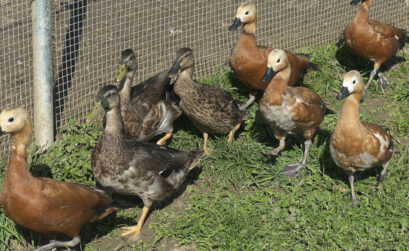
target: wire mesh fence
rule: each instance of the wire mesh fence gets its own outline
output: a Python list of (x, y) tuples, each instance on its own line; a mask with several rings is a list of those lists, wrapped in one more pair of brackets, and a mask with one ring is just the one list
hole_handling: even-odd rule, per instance
[[(110, 83), (119, 59), (120, 51), (126, 48), (133, 48), (138, 58), (137, 83), (171, 66), (176, 50), (181, 47), (192, 47), (196, 56), (196, 78), (209, 74), (219, 65), (227, 65), (231, 51), (239, 32), (229, 32), (227, 28), (233, 21), (237, 8), (242, 1), (194, 0), (154, 0), (150, 1), (134, 0), (73, 0), (67, 1), (53, 0), (53, 50), (55, 122), (57, 128), (72, 119), (81, 120), (92, 104), (95, 94), (100, 87)], [(258, 24), (256, 35), (258, 43), (274, 47), (295, 50), (302, 47), (319, 45), (336, 41), (358, 8), (350, 6), (348, 0), (302, 0), (298, 1), (292, 0), (257, 0)], [(0, 110), (14, 106), (24, 106), (32, 113), (33, 102), (32, 77), (32, 43), (31, 2), (23, 0), (0, 0)], [(374, 0), (371, 6), (370, 17), (403, 28), (409, 28), (409, 3), (405, 0), (378, 1)], [(8, 137), (0, 137), (0, 149), (3, 154), (8, 150)]]

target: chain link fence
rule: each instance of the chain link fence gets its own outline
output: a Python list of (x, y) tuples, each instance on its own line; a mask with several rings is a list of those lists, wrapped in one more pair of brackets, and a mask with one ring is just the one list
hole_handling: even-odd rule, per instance
[[(133, 48), (138, 59), (137, 83), (171, 66), (176, 50), (181, 47), (192, 47), (196, 56), (196, 78), (209, 74), (219, 65), (228, 65), (230, 54), (239, 32), (229, 32), (227, 28), (233, 22), (236, 11), (242, 1), (196, 0), (154, 0), (148, 1), (136, 0), (53, 0), (53, 37), (54, 99), (56, 128), (66, 123), (71, 119), (82, 120), (92, 104), (96, 93), (100, 87), (109, 84), (119, 61), (120, 51), (126, 48)], [(349, 0), (285, 0), (257, 0), (258, 24), (256, 35), (259, 44), (292, 50), (308, 46), (316, 46), (337, 41), (346, 25), (352, 18), (358, 7), (349, 6)], [(0, 110), (15, 106), (22, 106), (32, 113), (33, 109), (32, 69), (32, 43), (31, 0), (0, 0)], [(407, 0), (391, 0), (385, 1), (373, 0), (369, 17), (403, 28), (409, 28), (409, 4)], [(0, 149), (4, 158), (8, 148), (8, 137), (3, 135), (0, 139)]]

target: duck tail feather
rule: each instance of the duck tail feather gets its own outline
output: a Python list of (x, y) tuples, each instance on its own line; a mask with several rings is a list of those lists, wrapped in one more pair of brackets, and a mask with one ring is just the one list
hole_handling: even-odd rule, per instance
[(203, 157), (205, 152), (204, 151), (203, 149), (196, 149), (196, 150), (189, 152), (189, 160), (190, 160), (187, 166), (188, 170), (189, 171), (196, 167), (201, 158)]

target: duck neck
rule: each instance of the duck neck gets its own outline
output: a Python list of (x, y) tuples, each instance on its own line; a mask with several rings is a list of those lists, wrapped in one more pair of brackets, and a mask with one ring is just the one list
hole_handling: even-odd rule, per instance
[(262, 98), (262, 103), (266, 103), (270, 105), (278, 106), (282, 104), (283, 100), (283, 94), (287, 88), (290, 75), (291, 71), (289, 66), (287, 68), (277, 73), (272, 79), (266, 89), (264, 94)]
[(369, 10), (370, 0), (366, 0), (361, 3), (361, 5), (354, 18), (354, 22), (367, 22), (368, 18), (368, 14)]
[(10, 154), (7, 172), (6, 173), (5, 180), (10, 180), (22, 179), (26, 180), (33, 177), (32, 176), (27, 167), (27, 158), (26, 160), (27, 152), (27, 146), (31, 136), (32, 132), (31, 126), (31, 122), (27, 121), (25, 126), (22, 130), (17, 133), (12, 135), (11, 149)]
[(190, 89), (189, 86), (190, 85), (191, 85), (194, 70), (193, 67), (191, 67), (183, 70), (179, 75), (175, 83), (174, 84), (174, 90), (177, 95), (181, 97), (185, 92), (186, 94), (186, 90)]
[(132, 70), (134, 71), (128, 73), (125, 79), (122, 87), (119, 93), (119, 94), (122, 100), (123, 99), (129, 101), (131, 100), (131, 91), (133, 79), (135, 74), (136, 70)]
[(193, 79), (194, 69), (193, 67), (190, 67), (185, 69), (180, 73), (180, 77), (184, 78), (188, 78)]
[(244, 34), (245, 33), (254, 35), (256, 30), (257, 21), (255, 21), (253, 22), (244, 24), (243, 27)]
[(359, 105), (362, 94), (354, 93), (347, 97), (347, 98), (343, 106), (338, 123), (336, 127), (340, 127), (346, 129), (347, 131), (351, 131), (350, 128), (356, 128), (356, 126), (360, 124), (359, 115)]
[(105, 115), (106, 123), (104, 131), (104, 134), (109, 134), (114, 135), (120, 138), (123, 138), (123, 124), (119, 106), (117, 106), (108, 111), (107, 111)]

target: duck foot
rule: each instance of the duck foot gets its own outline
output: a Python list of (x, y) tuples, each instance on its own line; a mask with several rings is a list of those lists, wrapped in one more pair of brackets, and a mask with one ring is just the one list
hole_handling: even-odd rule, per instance
[(56, 240), (50, 241), (50, 243), (40, 247), (34, 250), (35, 251), (45, 251), (52, 250), (58, 247), (73, 247), (80, 243), (80, 237), (76, 236), (78, 237), (74, 237), (71, 241), (62, 242), (64, 241), (54, 241)]
[(352, 199), (351, 200), (350, 206), (353, 207), (360, 207), (360, 203), (358, 199), (354, 198)]
[(135, 240), (139, 235), (141, 230), (141, 226), (137, 225), (134, 226), (121, 228), (121, 237), (122, 237), (127, 240)]
[(300, 163), (296, 163), (294, 164), (290, 164), (285, 167), (282, 171), (282, 175), (283, 174), (292, 178), (293, 178), (299, 175), (299, 170), (300, 170), (305, 167), (305, 164)]
[(262, 153), (263, 155), (268, 156), (278, 156), (278, 155), (281, 150), (282, 149), (278, 149), (276, 148), (270, 151), (271, 152), (266, 152)]
[(384, 76), (383, 73), (378, 73), (378, 78), (379, 76), (378, 83), (378, 89), (382, 90), (383, 91), (389, 87), (389, 83)]

